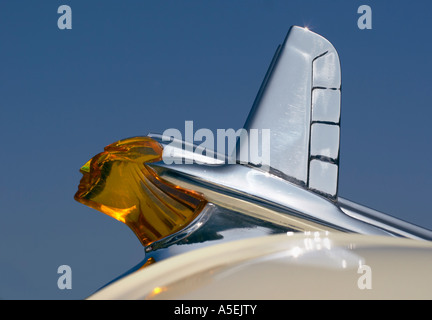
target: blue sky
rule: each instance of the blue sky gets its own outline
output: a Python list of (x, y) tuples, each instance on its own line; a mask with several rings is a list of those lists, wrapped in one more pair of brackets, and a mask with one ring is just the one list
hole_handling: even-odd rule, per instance
[[(330, 40), (340, 55), (342, 72), (341, 162), (339, 192), (341, 196), (422, 226), (432, 229), (432, 218), (429, 200), (432, 189), (430, 161), (431, 157), (432, 77), (432, 52), (430, 16), (432, 4), (425, 1), (226, 1), (56, 1), (0, 1), (0, 111), (0, 133), (3, 143), (1, 163), (0, 196), (2, 221), (0, 225), (0, 299), (82, 299), (143, 260), (143, 248), (126, 226), (73, 200), (81, 175), (78, 170), (88, 159), (103, 150), (104, 146), (120, 139), (175, 128), (183, 130), (185, 120), (194, 120), (194, 128), (238, 128), (242, 127), (277, 45), (282, 42), (291, 25), (306, 26)], [(64, 264), (70, 265), (73, 272), (73, 290), (59, 290), (57, 268)], [(357, 7), (366, 3), (372, 7), (372, 30), (359, 30)], [(62, 3), (72, 7), (72, 30), (59, 30), (57, 9)]]

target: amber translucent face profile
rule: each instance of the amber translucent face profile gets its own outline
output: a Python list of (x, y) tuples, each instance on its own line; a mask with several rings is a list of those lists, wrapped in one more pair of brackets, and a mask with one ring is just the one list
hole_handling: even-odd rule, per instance
[(130, 227), (144, 246), (148, 245), (180, 231), (195, 219), (207, 202), (202, 195), (194, 191), (188, 190), (164, 181), (146, 164), (162, 160), (162, 146), (154, 140), (148, 137), (135, 137), (116, 142), (105, 147), (104, 152), (98, 154), (88, 161), (80, 170), (83, 175), (75, 197), (77, 201), (102, 212), (124, 223)]

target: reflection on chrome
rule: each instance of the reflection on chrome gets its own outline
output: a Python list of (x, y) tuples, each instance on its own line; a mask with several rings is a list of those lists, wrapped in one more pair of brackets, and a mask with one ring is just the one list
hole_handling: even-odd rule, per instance
[(225, 242), (247, 238), (257, 237), (275, 234), (281, 234), (296, 231), (286, 226), (260, 220), (229, 209), (220, 207), (212, 203), (209, 203), (195, 222), (183, 230), (168, 238), (152, 244), (146, 248), (146, 259), (153, 259), (156, 261), (160, 261), (168, 257), (174, 256), (187, 251)]

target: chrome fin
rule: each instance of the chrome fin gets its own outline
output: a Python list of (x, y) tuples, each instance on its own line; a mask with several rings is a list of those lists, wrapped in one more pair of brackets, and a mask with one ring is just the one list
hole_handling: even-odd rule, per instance
[[(337, 198), (339, 157), (340, 125), (340, 100), (341, 78), (339, 57), (333, 45), (323, 37), (304, 28), (294, 26), (290, 29), (283, 44), (279, 46), (269, 68), (244, 127), (249, 133), (251, 129), (265, 130), (270, 129), (269, 163), (250, 163), (248, 152), (248, 144), (240, 139), (236, 149), (236, 157), (238, 162), (266, 168), (283, 178), (334, 200)], [(269, 146), (258, 146), (258, 153), (267, 152)]]

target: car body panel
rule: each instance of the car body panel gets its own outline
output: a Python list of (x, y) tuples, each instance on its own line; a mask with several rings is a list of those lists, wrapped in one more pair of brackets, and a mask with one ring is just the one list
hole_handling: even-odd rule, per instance
[[(432, 243), (427, 241), (381, 236), (370, 236), (346, 233), (307, 232), (267, 236), (225, 243), (187, 252), (149, 266), (114, 283), (94, 294), (88, 299), (260, 299), (432, 299), (432, 279), (430, 275), (432, 262)], [(365, 278), (367, 269), (370, 273), (370, 289)]]

